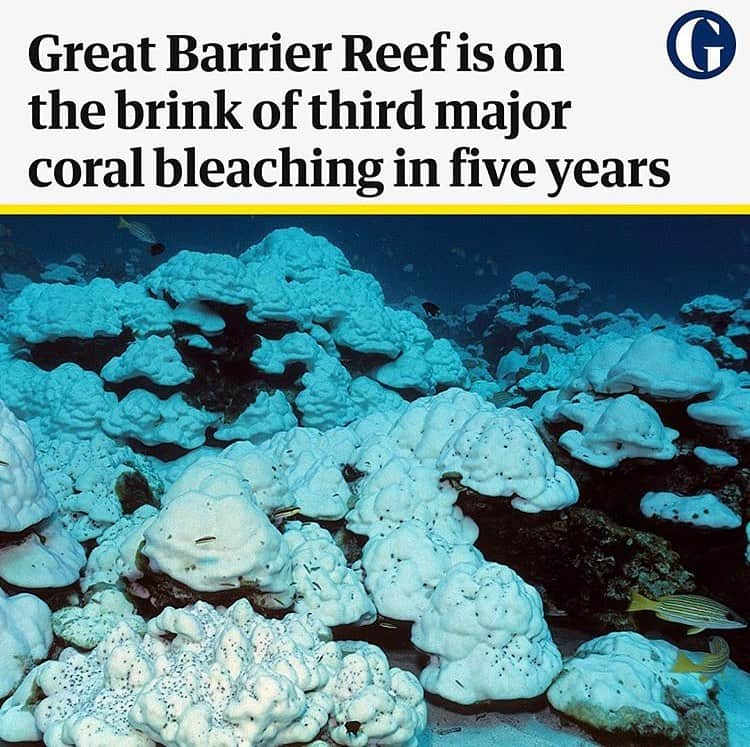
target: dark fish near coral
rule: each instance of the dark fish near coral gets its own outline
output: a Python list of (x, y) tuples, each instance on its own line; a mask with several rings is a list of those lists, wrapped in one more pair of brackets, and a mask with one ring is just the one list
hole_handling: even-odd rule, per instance
[(462, 478), (462, 474), (458, 472), (447, 472), (442, 474), (439, 481), (449, 484), (454, 490), (461, 491), (463, 488), (460, 481)]
[(714, 636), (709, 639), (709, 653), (703, 654), (699, 662), (694, 662), (684, 652), (679, 653), (672, 670), (677, 673), (700, 673), (700, 681), (705, 682), (717, 675), (722, 673), (729, 661), (730, 655), (730, 647), (722, 637)]
[(747, 627), (748, 623), (729, 608), (718, 602), (709, 598), (695, 595), (668, 595), (652, 600), (636, 592), (632, 592), (628, 612), (653, 611), (660, 619), (685, 625), (689, 627), (687, 634), (691, 635), (699, 633), (706, 629), (735, 629)]
[(515, 394), (505, 391), (495, 393), (491, 396), (490, 401), (497, 407), (503, 407), (513, 400), (517, 398)]
[(662, 323), (663, 324), (658, 324), (651, 328), (652, 333), (653, 332), (665, 330), (667, 327), (667, 325)]
[(2, 460), (0, 460), (0, 466), (5, 466), (6, 468), (10, 464)]
[(156, 256), (160, 254), (165, 250), (165, 246), (158, 240), (150, 227), (144, 223), (136, 221), (128, 221), (120, 217), (118, 224), (118, 229), (125, 229), (133, 236), (140, 241), (149, 245), (149, 251), (152, 256)]
[(531, 368), (527, 366), (520, 367), (515, 373), (515, 382), (517, 383), (521, 381), (525, 377), (535, 373), (535, 369)]
[(527, 364), (543, 374), (547, 374), (550, 368), (550, 360), (546, 353), (541, 352), (536, 355), (527, 359)]
[(421, 304), (425, 312), (429, 315), (433, 317), (439, 316), (441, 312), (439, 306), (429, 301), (426, 301)]

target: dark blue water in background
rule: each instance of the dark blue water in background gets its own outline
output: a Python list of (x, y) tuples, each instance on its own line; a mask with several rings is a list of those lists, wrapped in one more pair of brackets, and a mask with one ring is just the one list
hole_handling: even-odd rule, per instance
[(152, 259), (146, 246), (116, 226), (118, 216), (0, 216), (0, 223), (11, 231), (2, 241), (29, 248), (43, 261), (62, 260), (75, 251), (100, 261), (117, 250), (137, 247), (143, 251), (143, 270), (147, 270), (182, 249), (238, 254), (277, 227), (297, 226), (324, 236), (342, 249), (355, 267), (372, 272), (381, 283), (390, 302), (412, 294), (432, 300), (448, 311), (469, 303), (482, 303), (505, 289), (511, 276), (522, 270), (568, 274), (591, 285), (593, 307), (618, 311), (629, 306), (645, 314), (656, 312), (673, 315), (681, 303), (699, 294), (716, 293), (739, 297), (750, 287), (750, 218), (743, 216), (172, 216), (125, 216), (146, 222), (168, 251)]

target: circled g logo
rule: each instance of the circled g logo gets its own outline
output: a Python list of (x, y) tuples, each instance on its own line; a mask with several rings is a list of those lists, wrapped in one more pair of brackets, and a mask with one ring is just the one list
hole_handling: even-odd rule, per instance
[(667, 40), (667, 51), (672, 64), (684, 75), (697, 79), (705, 79), (717, 76), (728, 68), (734, 57), (736, 46), (735, 34), (729, 23), (720, 15), (712, 11), (704, 10), (695, 10), (681, 16), (670, 29)]

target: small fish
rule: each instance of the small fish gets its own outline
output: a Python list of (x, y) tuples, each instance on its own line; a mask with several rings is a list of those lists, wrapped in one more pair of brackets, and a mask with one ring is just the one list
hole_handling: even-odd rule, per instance
[(358, 734), (361, 727), (361, 722), (353, 720), (345, 722), (345, 728), (347, 732), (354, 735)]
[(484, 274), (484, 268), (481, 267), (477, 269), (476, 270), (474, 274), (478, 277), (482, 277)]
[(667, 324), (661, 323), (663, 324), (658, 324), (652, 327), (651, 330), (653, 332), (664, 330), (667, 328)]
[(398, 630), (398, 626), (392, 623), (384, 621), (383, 622), (382, 620), (378, 622), (378, 626), (386, 629), (393, 630)]
[(539, 370), (543, 374), (549, 373), (550, 365), (550, 360), (546, 353), (542, 352), (527, 359), (527, 364)]
[(217, 539), (215, 536), (205, 536), (199, 538), (195, 540), (195, 544), (204, 544), (209, 542), (214, 541)]
[(410, 273), (414, 271), (414, 267), (413, 263), (408, 263), (403, 266), (403, 272), (408, 273)]
[(432, 317), (436, 317), (440, 315), (441, 311), (439, 306), (429, 301), (426, 301), (421, 304), (425, 312)]
[(466, 253), (464, 249), (459, 247), (454, 247), (450, 249), (450, 253), (461, 258), (465, 258), (466, 257)]
[(162, 253), (165, 248), (158, 240), (150, 227), (144, 223), (136, 221), (128, 221), (120, 217), (118, 224), (118, 229), (125, 229), (133, 236), (140, 241), (150, 245), (150, 252), (153, 257)]
[(735, 629), (747, 627), (747, 622), (729, 608), (712, 599), (695, 595), (668, 595), (652, 600), (636, 592), (632, 592), (628, 612), (653, 611), (659, 619), (683, 624), (689, 627), (687, 634), (691, 635), (699, 633), (706, 629)]
[(722, 637), (714, 636), (709, 639), (709, 653), (704, 654), (698, 662), (694, 662), (684, 653), (680, 651), (671, 672), (682, 673), (700, 673), (699, 681), (704, 682), (723, 672), (730, 658), (730, 647)]
[(462, 486), (460, 481), (462, 477), (461, 473), (457, 472), (447, 472), (442, 474), (439, 480), (442, 483), (446, 483), (455, 490), (459, 491), (463, 490), (463, 486)]
[(0, 466), (3, 466), (8, 467), (9, 465), (9, 463), (3, 460), (0, 460)]
[(12, 230), (3, 224), (0, 224), (0, 238), (7, 238), (11, 236), (12, 234)]
[(273, 520), (278, 521), (290, 518), (301, 513), (301, 508), (297, 506), (289, 506), (287, 507), (283, 507), (278, 509), (273, 512)]
[(535, 369), (527, 366), (522, 366), (524, 367), (519, 368), (515, 375), (516, 384), (525, 377), (535, 373)]
[(496, 393), (491, 396), (490, 400), (497, 408), (503, 407), (509, 402), (515, 399), (517, 395), (514, 395), (509, 392), (505, 391), (501, 391)]

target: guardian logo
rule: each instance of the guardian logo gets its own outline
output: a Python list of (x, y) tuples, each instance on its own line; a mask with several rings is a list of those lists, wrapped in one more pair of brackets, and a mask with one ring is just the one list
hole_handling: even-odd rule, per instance
[(736, 41), (733, 29), (723, 17), (713, 11), (703, 10), (696, 10), (681, 16), (671, 27), (667, 40), (667, 51), (672, 64), (683, 74), (694, 79), (705, 79), (717, 76), (729, 67), (735, 54)]

